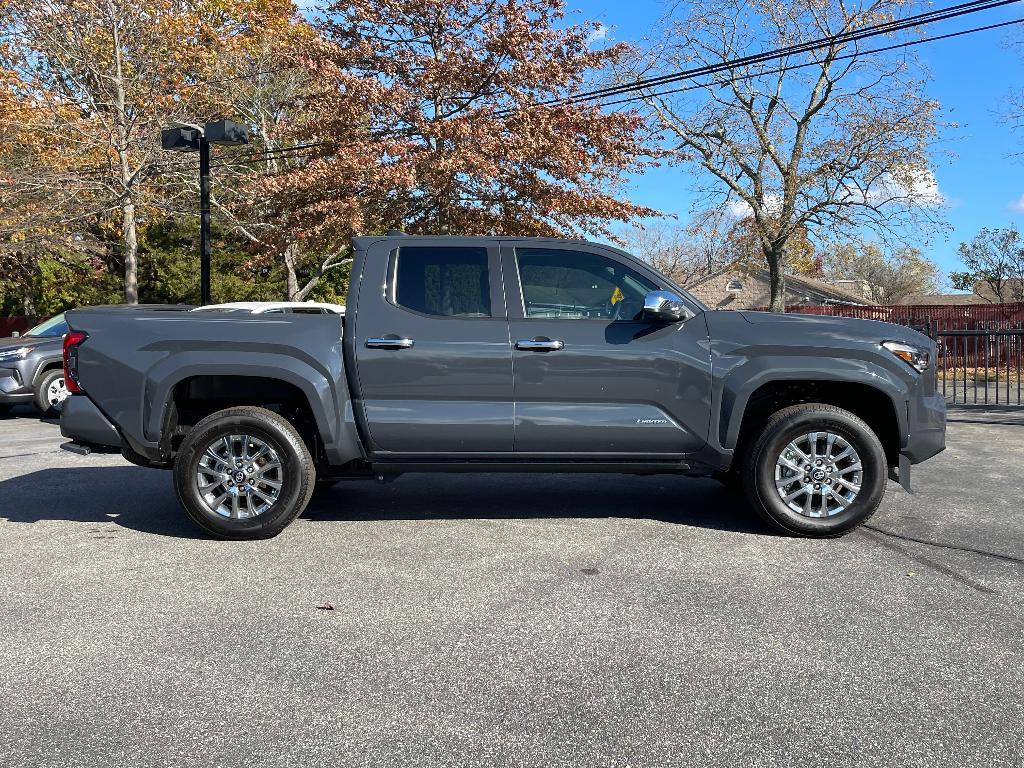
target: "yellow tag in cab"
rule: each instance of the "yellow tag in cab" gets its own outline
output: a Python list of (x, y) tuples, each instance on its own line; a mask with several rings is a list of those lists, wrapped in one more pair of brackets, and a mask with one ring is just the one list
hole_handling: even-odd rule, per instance
[(610, 302), (613, 306), (624, 299), (624, 295), (619, 287), (616, 286), (610, 298)]

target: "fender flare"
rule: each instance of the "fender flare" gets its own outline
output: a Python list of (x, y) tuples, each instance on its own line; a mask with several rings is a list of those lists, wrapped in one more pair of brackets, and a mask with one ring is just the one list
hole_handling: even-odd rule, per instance
[(832, 382), (865, 386), (880, 392), (891, 402), (897, 421), (899, 439), (904, 440), (908, 431), (907, 397), (908, 387), (901, 377), (882, 365), (860, 359), (828, 358), (828, 365), (821, 365), (822, 358), (815, 358), (816, 367), (807, 367), (808, 358), (802, 356), (767, 358), (755, 358), (737, 366), (721, 379), (720, 408), (716, 411), (719, 440), (723, 448), (734, 449), (737, 445), (742, 422), (752, 395), (764, 385), (784, 381)]
[(332, 381), (329, 373), (294, 356), (268, 352), (247, 351), (243, 362), (237, 356), (226, 360), (222, 353), (212, 350), (188, 350), (166, 357), (146, 372), (143, 397), (144, 433), (146, 439), (156, 442), (161, 434), (175, 387), (185, 380), (198, 376), (222, 376), (259, 378), (277, 380), (296, 387), (305, 397), (326, 452), (332, 463), (341, 463), (363, 456), (354, 423), (345, 415), (352, 410), (345, 405), (350, 402), (347, 384), (343, 375)]

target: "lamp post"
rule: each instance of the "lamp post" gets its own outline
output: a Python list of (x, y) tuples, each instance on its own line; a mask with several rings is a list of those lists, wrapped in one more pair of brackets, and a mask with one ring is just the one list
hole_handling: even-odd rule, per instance
[(248, 128), (234, 121), (222, 120), (208, 122), (203, 126), (178, 126), (165, 129), (161, 131), (161, 145), (163, 150), (185, 152), (199, 152), (200, 226), (200, 303), (206, 305), (211, 303), (210, 182), (210, 144), (220, 144), (229, 146), (247, 144), (249, 140)]

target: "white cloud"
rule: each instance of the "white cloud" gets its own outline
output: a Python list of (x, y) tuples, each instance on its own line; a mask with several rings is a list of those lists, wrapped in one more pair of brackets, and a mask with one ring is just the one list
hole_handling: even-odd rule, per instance
[(590, 32), (587, 36), (586, 41), (588, 45), (592, 45), (596, 43), (605, 41), (608, 37), (611, 30), (608, 26), (603, 23), (598, 22), (597, 24)]
[[(751, 206), (745, 201), (737, 199), (729, 199), (724, 206), (727, 215), (735, 219), (740, 220), (746, 218), (752, 214)], [(781, 208), (782, 200), (781, 196), (769, 193), (765, 197), (764, 206), (770, 214), (778, 213)]]
[(873, 186), (866, 191), (865, 198), (870, 204), (882, 204), (888, 202), (910, 202), (925, 206), (942, 206), (946, 201), (940, 189), (936, 178), (930, 169), (919, 169), (907, 168), (881, 176)]
[(1010, 203), (1008, 207), (1012, 211), (1016, 213), (1024, 214), (1024, 195), (1023, 193), (1019, 199)]

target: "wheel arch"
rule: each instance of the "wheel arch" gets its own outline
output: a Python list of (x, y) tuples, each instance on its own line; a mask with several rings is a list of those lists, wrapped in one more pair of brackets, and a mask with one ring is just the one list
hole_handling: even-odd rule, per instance
[(904, 432), (906, 428), (906, 400), (890, 388), (861, 382), (832, 378), (801, 377), (773, 379), (761, 382), (737, 399), (723, 439), (728, 447), (735, 449), (737, 456), (772, 414), (789, 406), (804, 403), (821, 403), (841, 408), (861, 418), (878, 437), (884, 449), (889, 466), (897, 465)]
[(252, 364), (229, 361), (207, 364), (175, 365), (173, 374), (164, 379), (153, 370), (148, 377), (144, 429), (148, 436), (159, 441), (161, 456), (170, 457), (187, 428), (214, 412), (236, 406), (254, 406), (275, 408), (295, 420), (313, 455), (319, 460), (333, 464), (363, 457), (352, 417), (347, 387), (343, 377), (338, 381), (331, 381), (319, 371), (293, 358), (282, 358), (269, 365), (264, 362)]
[(39, 382), (42, 376), (47, 373), (54, 370), (63, 370), (63, 357), (44, 359), (38, 364), (32, 377), (32, 386), (35, 387)]

